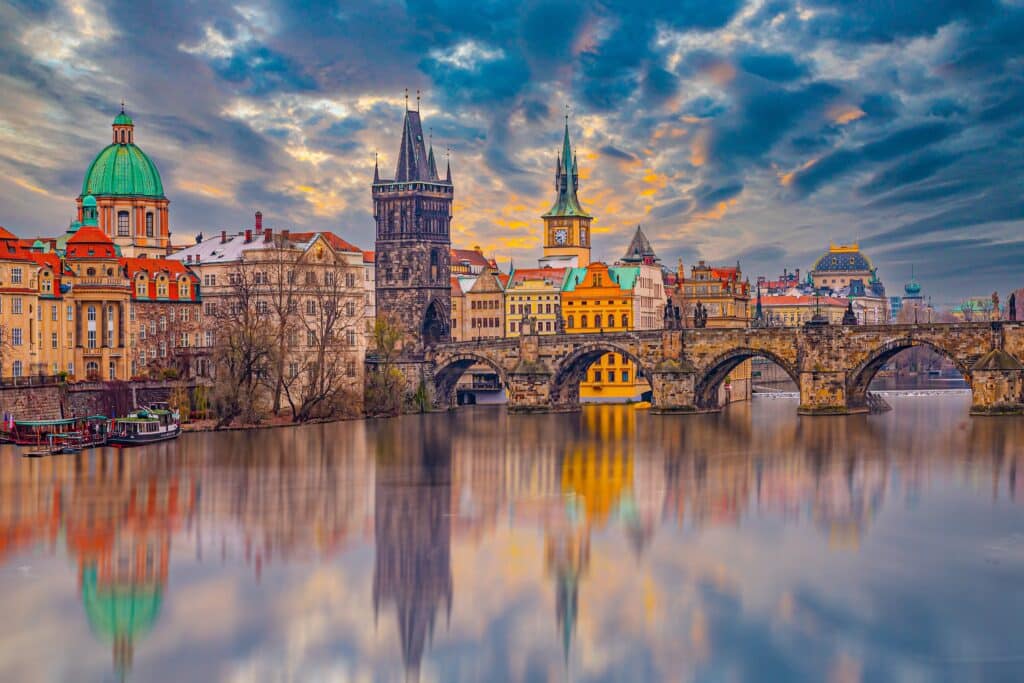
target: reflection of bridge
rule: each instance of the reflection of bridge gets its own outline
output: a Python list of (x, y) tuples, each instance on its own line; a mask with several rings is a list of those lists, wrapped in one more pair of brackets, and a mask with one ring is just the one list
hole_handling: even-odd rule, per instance
[(510, 409), (517, 411), (573, 410), (579, 406), (579, 385), (589, 366), (605, 353), (618, 353), (632, 360), (651, 384), (654, 410), (662, 412), (696, 412), (718, 410), (718, 388), (733, 369), (746, 359), (761, 356), (776, 362), (800, 387), (800, 414), (845, 414), (866, 411), (866, 392), (873, 377), (896, 353), (915, 346), (928, 346), (951, 360), (972, 386), (972, 414), (1020, 413), (1024, 407), (1022, 384), (1024, 349), (1024, 324), (1001, 322), (973, 323), (866, 326), (808, 326), (791, 328), (701, 329), (540, 336), (532, 333), (515, 339), (440, 344), (427, 351), (426, 369), (433, 378), (435, 406), (453, 405), (455, 384), (468, 367), (482, 363), (494, 369), (507, 391)]

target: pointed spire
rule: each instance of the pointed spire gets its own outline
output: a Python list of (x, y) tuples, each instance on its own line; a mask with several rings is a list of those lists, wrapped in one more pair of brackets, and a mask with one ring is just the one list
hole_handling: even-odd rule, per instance
[(445, 181), (450, 185), (452, 181), (450, 161), (450, 146), (446, 151), (446, 160), (447, 166), (446, 173), (446, 177)]
[(419, 113), (412, 110), (407, 110), (404, 121), (402, 137), (395, 177), (396, 182), (424, 181), (429, 179), (428, 158)]
[(557, 196), (555, 204), (544, 216), (570, 216), (591, 217), (581, 207), (577, 196), (578, 184), (578, 166), (572, 150), (569, 132), (567, 112), (565, 116), (564, 136), (561, 151), (557, 158), (555, 181)]
[(625, 253), (620, 259), (621, 262), (629, 264), (638, 264), (640, 263), (652, 265), (660, 261), (643, 231), (638, 223), (633, 237)]
[(374, 171), (374, 184), (379, 183), (380, 179), (379, 175), (378, 154), (375, 150), (374, 157), (375, 162)]
[(429, 148), (427, 165), (428, 167), (429, 179), (435, 181), (439, 180), (435, 157), (432, 145), (432, 132), (430, 136), (431, 140)]

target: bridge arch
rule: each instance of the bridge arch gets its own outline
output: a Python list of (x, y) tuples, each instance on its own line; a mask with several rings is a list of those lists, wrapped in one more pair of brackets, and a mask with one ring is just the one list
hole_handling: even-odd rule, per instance
[(903, 337), (888, 341), (872, 351), (867, 358), (848, 372), (846, 391), (848, 405), (852, 408), (866, 407), (866, 397), (868, 389), (877, 372), (894, 357), (903, 351), (914, 347), (925, 346), (950, 360), (968, 383), (972, 385), (971, 361), (946, 348), (927, 339)]
[(501, 386), (508, 389), (508, 378), (504, 368), (498, 363), (486, 355), (469, 351), (460, 352), (445, 356), (435, 361), (434, 378), (434, 402), (435, 406), (453, 405), (454, 391), (459, 380), (465, 372), (475, 365), (482, 364), (490, 367), (497, 373)]
[(616, 353), (628, 358), (636, 367), (641, 376), (649, 379), (649, 370), (646, 363), (635, 353), (627, 347), (616, 342), (600, 340), (581, 344), (559, 362), (551, 381), (550, 391), (551, 403), (558, 409), (572, 409), (579, 406), (580, 385), (591, 365), (605, 354)]
[(699, 373), (694, 386), (694, 403), (698, 410), (713, 410), (719, 408), (718, 399), (719, 389), (722, 383), (742, 362), (757, 357), (763, 357), (773, 362), (783, 369), (792, 380), (799, 386), (799, 374), (793, 364), (771, 351), (747, 347), (737, 347), (724, 352), (707, 363)]

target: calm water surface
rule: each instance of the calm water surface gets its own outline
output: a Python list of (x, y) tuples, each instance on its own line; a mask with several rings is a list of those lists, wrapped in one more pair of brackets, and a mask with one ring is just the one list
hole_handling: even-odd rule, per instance
[(762, 398), (717, 415), (663, 418), (623, 406), (592, 406), (575, 415), (507, 416), (503, 408), (468, 408), (452, 414), (260, 431), (185, 436), (175, 443), (122, 452), (110, 450), (33, 461), (5, 446), (0, 457), (0, 681), (389, 681), (920, 680), (1023, 680), (1024, 665), (1024, 484), (1018, 481), (1024, 423), (1020, 418), (967, 418), (968, 394), (888, 399), (895, 410), (879, 416), (798, 419), (792, 398)]

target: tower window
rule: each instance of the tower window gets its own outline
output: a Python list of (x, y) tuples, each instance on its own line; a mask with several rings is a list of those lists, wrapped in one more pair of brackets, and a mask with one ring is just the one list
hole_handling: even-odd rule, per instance
[(118, 211), (118, 236), (130, 236), (129, 212), (125, 211)]
[(146, 213), (146, 237), (154, 237), (154, 217), (153, 213)]

